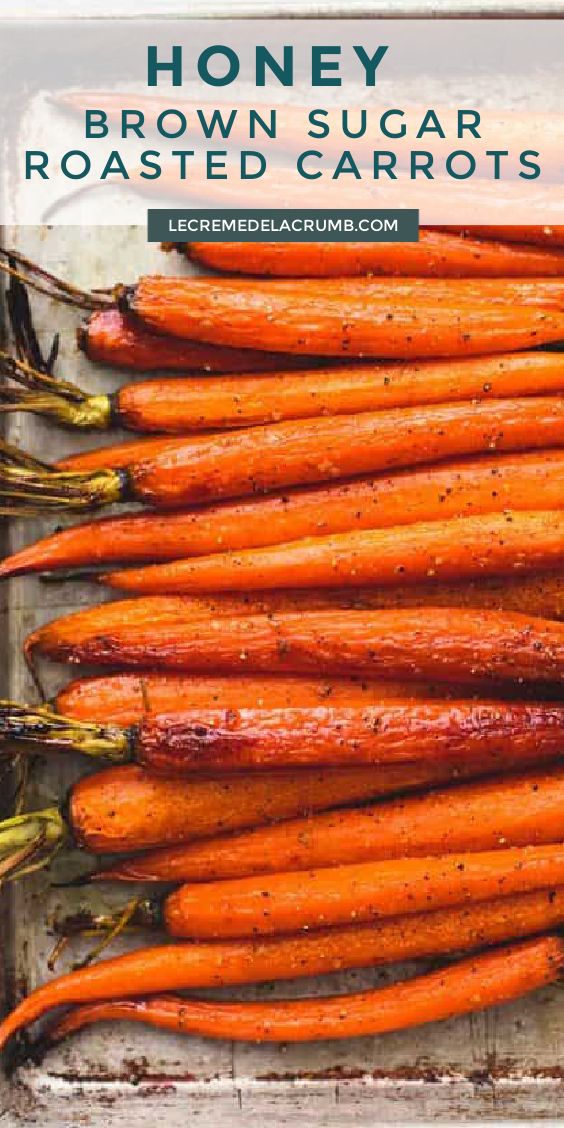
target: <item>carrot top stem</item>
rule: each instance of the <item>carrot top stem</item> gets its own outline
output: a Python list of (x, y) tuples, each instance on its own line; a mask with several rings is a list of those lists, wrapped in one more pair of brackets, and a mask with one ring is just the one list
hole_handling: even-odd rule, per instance
[(8, 444), (0, 443), (0, 515), (13, 517), (35, 515), (46, 510), (88, 511), (126, 499), (128, 491), (127, 475), (122, 471), (107, 469), (86, 472), (57, 470), (49, 464), (36, 459)]
[[(163, 897), (154, 896), (149, 898), (141, 897), (134, 897), (112, 912), (100, 914), (93, 913), (87, 909), (59, 918), (55, 918), (50, 921), (50, 928), (58, 938), (68, 938), (75, 936), (103, 936), (102, 945), (94, 950), (97, 957), (103, 951), (109, 942), (127, 928), (154, 929), (163, 927)], [(94, 955), (90, 953), (86, 960), (90, 963)]]
[(56, 808), (49, 808), (35, 812), (16, 816), (0, 822), (0, 882), (17, 878), (48, 866), (67, 838), (67, 828), (61, 815)]
[(22, 706), (6, 701), (0, 701), (0, 747), (5, 746), (20, 752), (32, 751), (37, 747), (54, 751), (74, 751), (96, 758), (100, 757), (115, 763), (123, 763), (131, 760), (131, 744), (133, 731), (112, 725), (99, 725), (71, 720), (44, 706), (32, 707)]
[(89, 395), (70, 382), (58, 379), (50, 374), (31, 367), (27, 362), (19, 360), (0, 350), (0, 372), (21, 386), (16, 388), (5, 385), (0, 386), (0, 412), (17, 411), (30, 412), (53, 418), (65, 425), (83, 429), (107, 429), (111, 420), (111, 397), (107, 395)]
[(0, 257), (8, 261), (0, 261), (0, 271), (41, 293), (64, 304), (85, 310), (93, 311), (115, 305), (115, 290), (105, 290), (85, 291), (68, 283), (47, 271), (20, 253), (0, 246)]

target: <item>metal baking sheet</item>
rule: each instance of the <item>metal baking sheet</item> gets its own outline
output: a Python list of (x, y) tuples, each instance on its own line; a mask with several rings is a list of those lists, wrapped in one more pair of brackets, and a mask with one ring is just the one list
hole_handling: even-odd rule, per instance
[[(168, 1128), (181, 1128), (191, 1116), (206, 1128), (239, 1126), (245, 1117), (267, 1118), (275, 1125), (376, 1125), (387, 1122), (516, 1120), (564, 1116), (562, 1072), (564, 1021), (561, 990), (551, 987), (518, 1004), (407, 1033), (312, 1045), (243, 1045), (161, 1034), (122, 1024), (92, 1028), (50, 1053), (41, 1066), (26, 1066), (1, 1084), (2, 1123), (87, 1126), (149, 1124), (165, 1116)], [(190, 269), (175, 255), (165, 256), (139, 228), (55, 229), (27, 227), (4, 232), (3, 239), (57, 273), (86, 288), (130, 281), (143, 272), (173, 273)], [(49, 917), (88, 903), (100, 908), (123, 902), (127, 892), (64, 890), (53, 888), (50, 880), (72, 877), (85, 868), (88, 859), (76, 851), (61, 855), (54, 871), (21, 882), (7, 894), (4, 921), (6, 963), (4, 987), (7, 1007), (50, 975), (46, 961), (54, 940), (49, 931)], [(19, 700), (33, 700), (33, 689), (21, 658), (22, 639), (39, 623), (101, 597), (99, 589), (73, 583), (46, 585), (34, 577), (14, 580), (1, 590), (4, 691)], [(75, 331), (81, 316), (40, 296), (32, 302), (41, 339), (46, 343), (57, 329), (63, 333), (58, 371), (93, 391), (109, 391), (126, 376), (92, 366), (75, 348)], [(9, 440), (48, 460), (107, 439), (66, 433), (46, 422), (20, 416), (9, 422)], [(34, 773), (27, 808), (54, 804), (86, 766), (82, 760), (59, 759), (41, 764)], [(376, 969), (281, 986), (280, 994), (351, 990), (386, 982), (391, 973)], [(57, 521), (14, 522), (8, 534), (12, 551), (54, 527)], [(54, 667), (41, 671), (49, 693), (66, 680), (67, 670)], [(276, 990), (269, 984), (236, 993), (238, 997), (270, 997)], [(76, 945), (56, 970), (63, 971), (81, 951)], [(151, 936), (129, 938), (129, 947), (151, 942)]]

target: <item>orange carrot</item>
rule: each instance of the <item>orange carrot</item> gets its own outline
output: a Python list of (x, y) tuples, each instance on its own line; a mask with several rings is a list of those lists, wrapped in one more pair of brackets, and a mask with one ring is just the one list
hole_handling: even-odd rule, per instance
[(164, 515), (145, 513), (102, 519), (60, 530), (0, 562), (0, 576), (10, 576), (33, 571), (121, 563), (146, 563), (245, 548), (256, 548), (310, 536), (318, 536), (363, 528), (375, 528), (506, 510), (561, 509), (564, 505), (564, 450), (545, 450), (511, 455), (484, 456), (399, 472), (391, 477), (361, 478), (342, 483), (290, 490), (260, 498), (225, 503)]
[[(324, 705), (275, 709), (193, 709), (164, 714), (146, 714), (130, 738), (128, 753), (149, 770), (167, 775), (276, 769), (282, 767), (344, 766), (406, 762), (483, 759), (495, 768), (497, 757), (511, 750), (517, 762), (522, 758), (557, 759), (564, 745), (564, 707), (556, 703), (541, 703), (394, 699), (371, 705)], [(20, 741), (25, 735), (25, 723), (19, 723)], [(74, 747), (82, 751), (78, 736)]]
[(94, 880), (173, 882), (211, 881), (269, 873), (326, 867), (380, 859), (483, 850), (561, 841), (564, 822), (564, 769), (560, 768), (510, 777), (499, 777), (411, 797), (396, 799), (357, 809), (342, 809), (192, 844), (158, 849), (118, 862), (93, 874)]
[(374, 472), (382, 472), (472, 454), (556, 447), (564, 445), (564, 403), (560, 397), (531, 397), (483, 402), (462, 402), (278, 423), (208, 436), (148, 438), (112, 451), (100, 450), (62, 461), (56, 470), (20, 452), (3, 448), (0, 469), (0, 499), (9, 500), (12, 512), (22, 513), (42, 509), (90, 509), (118, 501), (137, 501), (160, 508), (173, 509), (187, 505)]
[[(280, 708), (300, 706), (351, 704), (370, 705), (391, 697), (453, 695), (453, 688), (425, 683), (366, 681), (351, 678), (333, 678), (314, 680), (297, 676), (244, 676), (223, 677), (162, 674), (148, 672), (140, 675), (124, 673), (81, 679), (70, 683), (59, 692), (56, 699), (56, 710), (76, 720), (118, 724), (123, 726), (138, 723), (146, 712), (162, 714), (180, 709), (216, 708)], [(455, 687), (455, 693), (460, 693), (463, 687)]]
[(367, 676), (375, 678), (483, 683), (484, 679), (522, 683), (561, 683), (564, 678), (564, 624), (516, 613), (428, 607), (414, 610), (352, 611), (319, 611), (262, 616), (153, 622), (150, 617), (150, 605), (145, 600), (129, 624), (119, 621), (119, 604), (114, 605), (116, 619), (112, 627), (107, 606), (64, 617), (41, 627), (29, 635), (24, 646), (28, 660), (36, 653), (57, 661), (127, 668), (182, 669), (194, 672), (233, 673), (294, 673)]
[[(312, 355), (402, 358), (464, 356), (517, 350), (558, 340), (564, 337), (564, 314), (521, 306), (492, 305), (486, 312), (483, 306), (453, 302), (452, 306), (434, 304), (431, 290), (422, 301), (393, 297), (382, 305), (379, 290), (368, 281), (321, 279), (298, 279), (292, 286), (285, 282), (197, 278), (178, 279), (147, 276), (122, 291), (121, 308), (138, 316), (152, 330), (174, 336), (234, 347)], [(564, 271), (564, 254), (558, 267)]]
[(187, 244), (187, 254), (191, 259), (215, 270), (246, 274), (299, 277), (334, 277), (388, 274), (451, 278), (463, 277), (492, 278), (560, 275), (564, 273), (564, 255), (555, 248), (538, 250), (525, 246), (506, 246), (506, 228), (468, 228), (474, 235), (497, 240), (493, 243), (436, 230), (420, 229), (419, 242), (407, 243), (334, 242), (308, 243), (275, 242), (271, 243), (212, 242)]
[(188, 342), (151, 332), (136, 319), (123, 314), (119, 310), (110, 308), (94, 312), (77, 332), (78, 345), (91, 361), (111, 366), (130, 368), (137, 371), (164, 371), (225, 373), (274, 370), (298, 363), (294, 357), (258, 352), (254, 350), (237, 350), (196, 342)]
[(472, 905), (380, 921), (376, 924), (356, 925), (285, 937), (269, 937), (253, 940), (177, 944), (144, 948), (74, 971), (50, 981), (36, 989), (0, 1023), (0, 1047), (19, 1029), (32, 1023), (54, 1007), (143, 994), (150, 988), (154, 992), (223, 986), (300, 977), (438, 955), (477, 948), (555, 928), (564, 921), (564, 888), (545, 891), (521, 894)]
[(472, 237), (477, 237), (481, 239), (498, 240), (505, 242), (528, 244), (536, 244), (556, 248), (564, 246), (564, 225), (495, 225), (479, 226), (473, 225), (464, 229), (456, 226), (444, 226), (439, 229), (467, 233)]
[[(541, 395), (564, 390), (564, 361), (561, 354), (540, 351), (485, 358), (430, 362), (417, 365), (363, 365), (306, 371), (280, 371), (273, 375), (236, 376), (184, 380), (173, 378), (125, 384), (112, 398), (112, 419), (121, 426), (135, 431), (171, 433), (233, 428), (325, 415), (337, 415), (475, 398), (499, 398), (526, 395)], [(564, 307), (564, 284), (560, 304)]]
[[(100, 578), (109, 587), (142, 594), (166, 592), (187, 593), (228, 590), (249, 591), (276, 589), (284, 586), (304, 588), (344, 585), (419, 583), (427, 581), (457, 581), (561, 568), (564, 562), (564, 524), (561, 511), (511, 512), (421, 522), (381, 529), (356, 530), (325, 536), (311, 537), (266, 547), (227, 552), (107, 573)], [(434, 601), (431, 588), (428, 602)]]
[(487, 403), (465, 402), (281, 423), (211, 436), (149, 438), (81, 454), (60, 461), (58, 469), (79, 471), (107, 467), (127, 467), (129, 476), (128, 489), (137, 500), (160, 507), (174, 508), (193, 501), (198, 502), (276, 489), (287, 485), (312, 483), (340, 477), (387, 470), (464, 455), (562, 446), (564, 442), (564, 405), (558, 397), (527, 397)]
[(564, 734), (564, 706), (550, 702), (440, 700), (386, 698), (375, 705), (317, 705), (313, 707), (227, 709), (209, 708), (185, 709), (163, 714), (145, 713), (138, 725), (123, 727), (75, 721), (46, 707), (34, 708), (0, 701), (0, 746), (32, 752), (39, 744), (44, 752), (77, 752), (119, 763), (136, 762), (153, 772), (170, 776), (325, 766), (335, 767), (404, 762), (480, 761), (495, 771), (498, 759), (510, 753), (516, 763), (553, 760), (561, 754)]
[[(53, 551), (41, 553), (40, 567), (64, 566), (103, 562), (107, 559), (177, 558), (183, 555), (199, 555), (227, 548), (253, 547), (353, 528), (370, 528), (507, 509), (560, 508), (564, 503), (564, 453), (556, 449), (541, 452), (471, 459), (398, 474), (389, 478), (358, 479), (344, 484), (295, 490), (261, 499), (231, 503), (164, 517), (152, 514), (102, 520), (85, 527), (68, 529), (55, 535), (45, 548)], [(13, 574), (9, 560), (0, 565), (0, 574)]]
[(169, 934), (176, 937), (229, 938), (278, 933), (365, 921), (482, 901), (555, 886), (564, 880), (564, 843), (472, 853), (460, 853), (420, 858), (404, 858), (319, 869), (263, 875), (206, 883), (184, 884), (162, 901), (163, 921)]
[(507, 946), (450, 965), (445, 968), (377, 989), (347, 995), (255, 1002), (230, 1003), (169, 996), (101, 1002), (81, 1007), (59, 1020), (47, 1035), (47, 1046), (96, 1021), (131, 1021), (144, 1023), (173, 1032), (240, 1041), (267, 1042), (302, 1042), (382, 1034), (454, 1017), (511, 1001), (557, 980), (564, 965), (564, 943), (556, 934)]
[[(471, 763), (397, 764), (384, 767), (357, 767), (345, 769), (309, 769), (250, 774), (230, 777), (220, 776), (188, 781), (154, 776), (135, 765), (109, 768), (81, 778), (71, 789), (67, 803), (66, 819), (76, 843), (96, 854), (127, 852), (200, 839), (372, 798), (479, 776), (487, 771), (486, 762)], [(515, 766), (515, 757), (510, 749), (498, 767), (510, 770)]]

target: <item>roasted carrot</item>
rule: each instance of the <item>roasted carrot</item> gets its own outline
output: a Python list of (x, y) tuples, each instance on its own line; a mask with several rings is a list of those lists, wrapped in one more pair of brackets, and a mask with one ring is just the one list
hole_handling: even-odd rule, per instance
[(550, 936), (512, 945), (459, 962), (437, 971), (386, 987), (351, 995), (278, 1001), (242, 1003), (213, 1002), (170, 996), (115, 1000), (81, 1007), (58, 1021), (48, 1036), (46, 1044), (55, 1043), (85, 1026), (97, 1021), (136, 1021), (174, 1032), (241, 1041), (268, 1042), (301, 1042), (380, 1034), (442, 1020), (511, 1001), (555, 981), (560, 975), (564, 961), (564, 946), (559, 936)]
[(506, 510), (561, 509), (564, 505), (564, 450), (547, 450), (509, 455), (480, 456), (386, 476), (363, 478), (336, 484), (294, 489), (260, 498), (219, 504), (166, 515), (144, 513), (103, 519), (63, 529), (0, 562), (0, 576), (10, 576), (33, 571), (121, 563), (146, 563), (245, 548), (256, 548), (310, 536), (318, 536), (362, 528), (375, 528)]
[(563, 446), (564, 440), (564, 404), (561, 397), (530, 397), (490, 402), (464, 402), (286, 422), (205, 436), (148, 438), (111, 451), (96, 451), (62, 461), (56, 469), (12, 448), (1, 448), (0, 499), (10, 502), (10, 513), (21, 513), (52, 509), (90, 509), (118, 501), (139, 501), (159, 508), (172, 509), (187, 505), (372, 472), (381, 472), (465, 455)]
[(162, 714), (180, 709), (213, 708), (280, 708), (300, 706), (351, 704), (370, 705), (391, 697), (429, 696), (461, 693), (463, 688), (426, 683), (373, 681), (364, 681), (350, 677), (315, 680), (297, 676), (243, 676), (224, 677), (156, 674), (149, 672), (141, 675), (124, 673), (82, 679), (72, 682), (59, 692), (56, 699), (56, 709), (73, 719), (127, 725), (137, 724), (146, 712)]
[(188, 342), (151, 332), (136, 319), (126, 315), (114, 308), (94, 311), (77, 332), (78, 345), (91, 361), (111, 366), (129, 368), (138, 371), (163, 371), (224, 373), (274, 370), (302, 363), (293, 357), (249, 350), (238, 350), (197, 342)]
[(120, 763), (135, 761), (151, 771), (169, 776), (306, 767), (479, 760), (495, 769), (498, 758), (510, 750), (516, 763), (536, 756), (540, 761), (555, 760), (562, 751), (564, 735), (564, 706), (550, 702), (537, 704), (517, 701), (428, 700), (389, 698), (373, 705), (324, 705), (277, 708), (195, 708), (163, 714), (146, 713), (138, 724), (125, 727), (78, 721), (45, 707), (35, 708), (0, 702), (0, 744), (21, 750), (74, 751)]
[[(421, 583), (427, 580), (452, 581), (561, 568), (564, 562), (564, 521), (560, 510), (524, 512), (510, 510), (500, 513), (422, 522), (388, 528), (356, 530), (326, 536), (310, 537), (272, 546), (227, 552), (108, 573), (102, 576), (102, 582), (111, 587), (130, 592), (143, 593), (176, 592), (195, 593), (208, 591), (276, 589), (286, 585), (299, 588), (361, 585), (375, 583), (382, 585)], [(434, 600), (430, 589), (429, 602)]]
[(169, 934), (176, 937), (226, 938), (283, 933), (428, 911), (438, 908), (482, 901), (554, 886), (564, 880), (564, 845), (560, 843), (472, 853), (460, 853), (420, 858), (405, 858), (241, 878), (222, 881), (184, 884), (160, 901), (163, 922)]
[(389, 274), (447, 278), (470, 277), (486, 278), (560, 275), (564, 273), (564, 255), (555, 248), (539, 250), (526, 246), (506, 246), (505, 228), (470, 228), (474, 235), (484, 235), (497, 241), (484, 243), (481, 239), (422, 228), (419, 234), (419, 241), (411, 243), (330, 242), (318, 243), (264, 242), (189, 243), (186, 248), (189, 258), (215, 270), (245, 274), (299, 277), (334, 277)]
[[(368, 280), (359, 285), (356, 280), (300, 279), (290, 286), (286, 282), (195, 278), (177, 279), (145, 276), (122, 292), (121, 308), (137, 316), (155, 332), (234, 347), (326, 356), (374, 356), (391, 358), (452, 357), (518, 350), (564, 338), (564, 315), (559, 312), (520, 306), (492, 305), (486, 312), (483, 305), (458, 304), (453, 300), (452, 306), (433, 304), (432, 294), (418, 302), (410, 298), (393, 298), (381, 305), (380, 291)], [(564, 270), (564, 255), (561, 256), (559, 270)]]
[[(158, 777), (135, 765), (108, 768), (80, 779), (72, 786), (65, 809), (69, 830), (78, 845), (98, 854), (138, 851), (164, 845), (193, 841), (369, 799), (479, 776), (487, 772), (486, 757), (471, 763), (397, 764), (384, 767), (362, 767), (343, 769), (309, 769), (240, 775), (230, 777), (218, 776), (188, 781)], [(517, 766), (517, 758), (509, 748), (501, 759), (500, 768), (509, 771)]]
[(318, 705), (312, 708), (260, 709), (198, 709), (161, 715), (147, 714), (137, 728), (133, 748), (136, 760), (149, 770), (166, 775), (275, 769), (279, 767), (347, 766), (401, 762), (457, 761), (481, 758), (492, 763), (511, 746), (516, 759), (534, 757), (554, 759), (562, 752), (564, 741), (564, 708), (556, 703), (532, 704), (520, 702), (420, 701), (394, 699), (370, 706)]
[(447, 230), (466, 233), (472, 238), (476, 237), (480, 239), (497, 240), (504, 242), (515, 242), (523, 244), (536, 244), (556, 248), (564, 246), (564, 225), (494, 225), (480, 226), (474, 225), (463, 228), (452, 225), (441, 227), (440, 230)]
[(128, 439), (110, 446), (97, 447), (86, 451), (79, 451), (56, 462), (56, 469), (76, 471), (104, 470), (109, 466), (113, 470), (127, 470), (130, 465), (166, 454), (169, 451), (183, 450), (188, 442), (203, 442), (203, 437), (159, 435), (150, 437)]
[(97, 1021), (131, 1021), (144, 1023), (173, 1032), (240, 1041), (267, 1042), (302, 1042), (382, 1034), (454, 1017), (511, 1001), (558, 980), (564, 965), (564, 942), (555, 934), (510, 945), (463, 960), (438, 970), (384, 987), (355, 994), (257, 1002), (228, 1003), (170, 996), (114, 1000), (82, 1006), (59, 1020), (47, 1035), (46, 1047)]
[(540, 773), (536, 771), (513, 777), (501, 777), (356, 809), (332, 811), (198, 843), (155, 850), (122, 861), (93, 874), (95, 880), (126, 881), (213, 881), (256, 874), (315, 868), (388, 858), (483, 850), (561, 841), (562, 836), (564, 775), (560, 767)]
[[(75, 471), (127, 467), (127, 483), (113, 475), (112, 482), (119, 495), (165, 508), (270, 490), (289, 485), (312, 483), (344, 476), (394, 469), (463, 455), (561, 446), (564, 441), (564, 407), (559, 397), (526, 397), (489, 403), (465, 402), (310, 420), (302, 420), (245, 429), (232, 434), (192, 437), (162, 437), (137, 440), (114, 448), (91, 451), (60, 461), (57, 469)], [(71, 478), (70, 483), (80, 489), (81, 479)]]
[(19, 1029), (32, 1023), (54, 1007), (143, 994), (149, 985), (154, 992), (223, 986), (321, 974), (478, 948), (555, 928), (564, 921), (564, 889), (558, 889), (515, 895), (477, 904), (380, 921), (376, 924), (355, 925), (286, 937), (269, 937), (253, 940), (178, 944), (145, 948), (68, 973), (37, 988), (0, 1024), (0, 1047)]
[[(2, 411), (24, 411), (46, 416), (73, 428), (107, 430), (114, 425), (136, 432), (170, 434), (239, 428), (285, 420), (345, 414), (465, 399), (547, 394), (564, 389), (564, 361), (559, 353), (539, 352), (507, 354), (497, 357), (405, 364), (376, 364), (277, 372), (273, 375), (253, 375), (155, 379), (123, 385), (110, 395), (89, 395), (75, 385), (38, 372), (25, 363), (7, 355), (2, 364), (19, 386), (4, 384), (1, 390)], [(564, 305), (564, 285), (560, 284), (560, 306)]]
[(80, 612), (52, 622), (29, 634), (24, 647), (28, 661), (35, 654), (74, 664), (108, 665), (142, 669), (182, 669), (194, 672), (233, 673), (294, 673), (368, 676), (375, 678), (483, 683), (484, 679), (522, 683), (561, 683), (564, 677), (564, 624), (516, 613), (429, 607), (414, 610), (356, 611), (323, 611), (212, 619), (198, 618), (185, 622), (152, 622), (145, 606), (131, 625), (116, 622), (110, 626), (107, 605), (98, 609), (101, 628), (97, 626), (96, 608), (84, 613), (85, 627), (80, 628)]
[(314, 815), (183, 846), (170, 846), (128, 858), (93, 873), (94, 881), (216, 881), (228, 878), (341, 865), (374, 860), (497, 849), (561, 841), (564, 822), (564, 770), (559, 767), (544, 772), (530, 771), (523, 775), (499, 777), (365, 807)]

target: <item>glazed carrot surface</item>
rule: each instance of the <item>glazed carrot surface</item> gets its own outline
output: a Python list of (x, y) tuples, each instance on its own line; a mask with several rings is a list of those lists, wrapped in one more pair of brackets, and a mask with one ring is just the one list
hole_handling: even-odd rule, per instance
[[(556, 249), (539, 250), (525, 246), (515, 247), (506, 245), (505, 228), (472, 228), (474, 235), (484, 235), (497, 241), (485, 243), (479, 239), (422, 228), (419, 234), (419, 241), (412, 243), (239, 243), (189, 243), (186, 250), (190, 258), (213, 269), (245, 274), (318, 277), (394, 274), (449, 278), (464, 277), (544, 276), (564, 274), (564, 255)], [(531, 242), (553, 242), (538, 237)], [(528, 228), (509, 229), (520, 233)], [(558, 245), (564, 243), (564, 238), (558, 237)]]
[(452, 964), (443, 969), (378, 989), (350, 995), (248, 1003), (209, 1002), (170, 996), (133, 1000), (115, 1000), (83, 1007), (60, 1020), (48, 1036), (55, 1043), (92, 1022), (122, 1020), (140, 1022), (174, 1032), (241, 1041), (272, 1042), (281, 1041), (302, 1042), (381, 1034), (450, 1018), (510, 1001), (556, 981), (564, 963), (564, 946), (559, 936), (548, 936), (511, 945)]
[(86, 624), (79, 632), (81, 612), (46, 624), (29, 635), (24, 646), (28, 659), (37, 653), (58, 661), (127, 668), (184, 669), (194, 672), (233, 673), (307, 673), (370, 676), (374, 678), (464, 682), (483, 684), (483, 680), (560, 684), (564, 678), (564, 624), (516, 613), (427, 607), (415, 610), (355, 611), (320, 611), (239, 618), (197, 619), (185, 622), (143, 620), (144, 610), (130, 626), (116, 621), (111, 627), (106, 606), (84, 612)]
[(123, 500), (136, 500), (158, 508), (175, 509), (191, 503), (200, 503), (362, 474), (400, 469), (465, 455), (562, 447), (564, 440), (564, 404), (560, 396), (501, 399), (494, 402), (462, 402), (278, 423), (211, 435), (147, 438), (112, 448), (103, 448), (60, 461), (57, 468), (78, 471), (120, 467), (127, 469), (127, 483), (118, 483)]
[(365, 921), (481, 901), (550, 887), (564, 882), (564, 843), (472, 853), (455, 853), (442, 856), (403, 858), (240, 878), (222, 881), (184, 884), (164, 899), (163, 919), (168, 932), (175, 937), (222, 938), (284, 933), (298, 930)]
[(211, 708), (259, 708), (312, 707), (318, 705), (374, 705), (387, 698), (452, 694), (452, 688), (428, 683), (369, 681), (352, 678), (330, 678), (317, 680), (296, 676), (246, 676), (220, 677), (146, 673), (138, 675), (125, 673), (82, 679), (72, 682), (59, 692), (56, 699), (56, 709), (73, 719), (127, 725), (138, 723), (147, 712), (160, 714), (184, 709)]
[[(68, 802), (68, 818), (75, 842), (96, 854), (128, 852), (199, 839), (385, 795), (482, 775), (488, 768), (485, 759), (461, 765), (451, 763), (417, 764), (397, 764), (384, 767), (355, 767), (347, 769), (310, 769), (258, 773), (227, 777), (221, 776), (185, 781), (155, 776), (134, 765), (109, 768), (81, 778), (72, 788)], [(516, 765), (513, 753), (510, 749), (505, 760), (501, 756), (497, 767), (510, 769)]]
[(545, 450), (512, 455), (480, 456), (386, 476), (355, 479), (347, 482), (292, 490), (262, 498), (223, 503), (170, 514), (145, 513), (101, 519), (65, 528), (0, 562), (0, 577), (34, 571), (120, 563), (145, 563), (269, 545), (311, 536), (322, 536), (351, 529), (374, 528), (507, 510), (560, 509), (564, 506), (564, 450)]
[(564, 746), (564, 707), (557, 703), (491, 702), (394, 699), (375, 705), (326, 705), (271, 709), (200, 708), (164, 714), (146, 714), (136, 732), (133, 744), (135, 759), (151, 772), (174, 775), (275, 769), (279, 767), (345, 766), (407, 762), (464, 761), (478, 758), (495, 766), (497, 757), (510, 751), (516, 760), (557, 758)]
[(163, 371), (224, 373), (274, 370), (299, 363), (291, 356), (262, 353), (252, 350), (238, 350), (192, 341), (181, 341), (173, 337), (151, 332), (136, 319), (123, 314), (119, 310), (111, 308), (93, 312), (78, 332), (78, 344), (91, 361), (115, 367), (129, 368), (138, 371)]
[(357, 809), (342, 809), (180, 847), (163, 848), (123, 860), (95, 874), (97, 880), (175, 882), (210, 881), (261, 874), (332, 866), (387, 858), (475, 851), (561, 841), (564, 818), (564, 770), (559, 767), (548, 771), (488, 779), (421, 795), (396, 799)]
[(156, 992), (232, 985), (320, 974), (477, 948), (555, 928), (564, 920), (564, 888), (516, 895), (473, 905), (383, 920), (376, 924), (354, 925), (285, 937), (267, 937), (257, 940), (192, 943), (150, 947), (103, 961), (54, 979), (34, 990), (0, 1025), (0, 1047), (19, 1029), (31, 1023), (56, 1006), (143, 994), (149, 987)]
[[(417, 365), (364, 365), (262, 375), (152, 380), (124, 385), (112, 398), (113, 419), (125, 428), (141, 432), (182, 433), (194, 431), (235, 428), (290, 419), (346, 414), (454, 400), (544, 394), (564, 389), (564, 361), (559, 353), (512, 353), (498, 357), (436, 362)], [(559, 305), (564, 307), (564, 288), (562, 284)]]
[(477, 237), (481, 239), (500, 240), (504, 242), (545, 245), (549, 247), (556, 248), (564, 246), (564, 225), (498, 225), (478, 226), (474, 225), (466, 228), (462, 228), (453, 226), (440, 228), (443, 230), (449, 230), (457, 232), (468, 232), (470, 238)]
[[(153, 330), (178, 337), (234, 347), (325, 356), (376, 356), (385, 358), (454, 357), (518, 350), (564, 338), (564, 313), (521, 306), (491, 305), (485, 314), (484, 306), (453, 302), (452, 307), (433, 302), (432, 288), (420, 303), (411, 298), (391, 298), (384, 306), (369, 279), (360, 285), (354, 280), (300, 279), (290, 286), (286, 282), (216, 279), (145, 277), (124, 292), (121, 303)], [(558, 269), (564, 270), (564, 255)]]
[(211, 555), (107, 573), (101, 578), (106, 585), (123, 591), (150, 594), (165, 592), (192, 593), (228, 590), (250, 591), (276, 589), (285, 586), (303, 588), (372, 584), (408, 584), (429, 581), (458, 581), (562, 568), (564, 561), (564, 521), (560, 510), (537, 512), (506, 511), (502, 513), (429, 521), (380, 529), (354, 530), (326, 536), (310, 537), (268, 547), (216, 553)]

